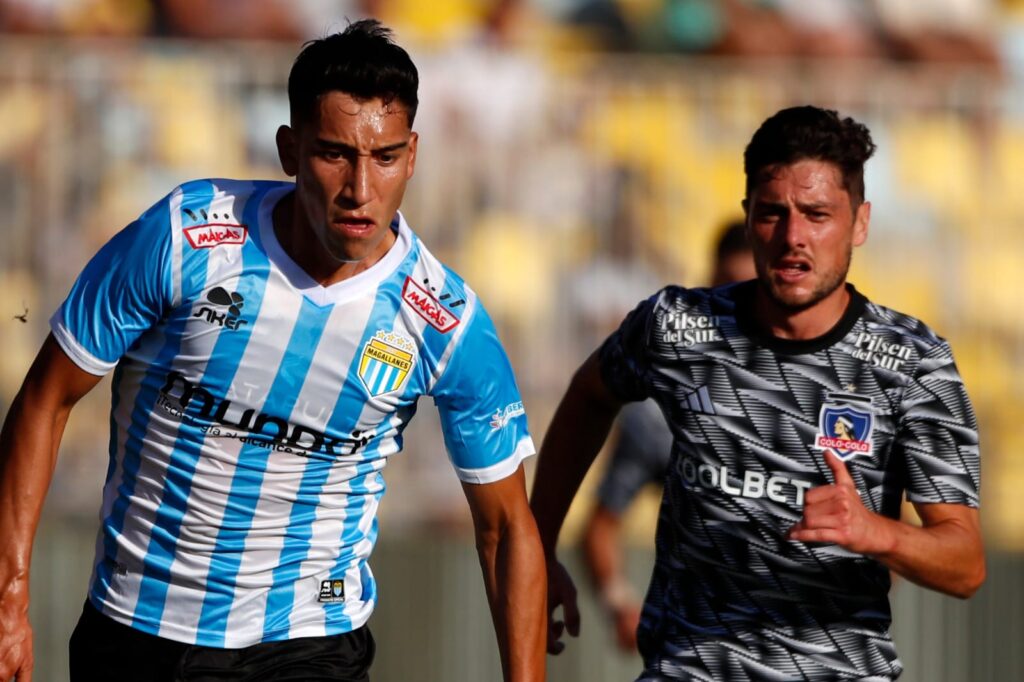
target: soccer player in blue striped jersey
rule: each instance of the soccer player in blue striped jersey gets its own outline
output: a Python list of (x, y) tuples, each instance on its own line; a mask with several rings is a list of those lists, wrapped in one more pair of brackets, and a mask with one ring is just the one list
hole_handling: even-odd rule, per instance
[(366, 625), (377, 599), (368, 559), (377, 536), (376, 511), (385, 487), (381, 469), (398, 450), (419, 396), (430, 395), (439, 408), (446, 446), (469, 503), (506, 681), (543, 680), (545, 574), (538, 533), (526, 501), (522, 461), (534, 452), (520, 395), (491, 320), (471, 288), (426, 249), (397, 210), (416, 161), (417, 70), (379, 23), (368, 19), (303, 48), (288, 79), (291, 125), (279, 128), (277, 142), (283, 169), (296, 182), (200, 180), (176, 188), (110, 241), (89, 263), (50, 322), (52, 329), (3, 427), (0, 533), (8, 547), (0, 564), (0, 679), (29, 679), (32, 663), (27, 580), (32, 541), (65, 420), (75, 402), (113, 369), (110, 454), (93, 575), (85, 609), (71, 641), (72, 679), (297, 679), (366, 680), (375, 647)]
[[(645, 666), (637, 682), (680, 680), (707, 682), (895, 680), (903, 671), (890, 636), (890, 570), (926, 587), (966, 599), (984, 580), (985, 566), (979, 519), (980, 460), (975, 416), (948, 344), (921, 321), (869, 301), (846, 281), (853, 250), (867, 239), (871, 205), (864, 200), (863, 166), (875, 149), (867, 128), (832, 111), (806, 106), (783, 110), (765, 121), (746, 149), (746, 224), (758, 278), (753, 281), (713, 288), (667, 287), (641, 303), (576, 373), (543, 441), (532, 501), (549, 566), (549, 608), (563, 607), (564, 621), (552, 622), (548, 649), (557, 654), (563, 627), (575, 636), (580, 625), (572, 582), (555, 555), (555, 541), (571, 500), (621, 404), (653, 397), (666, 417), (674, 439), (657, 529), (655, 565), (636, 636)], [(899, 519), (904, 493), (923, 521), (920, 527)]]

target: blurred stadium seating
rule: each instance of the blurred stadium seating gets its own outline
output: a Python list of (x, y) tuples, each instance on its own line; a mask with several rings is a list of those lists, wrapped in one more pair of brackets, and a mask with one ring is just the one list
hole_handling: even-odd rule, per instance
[[(874, 207), (871, 238), (855, 257), (852, 279), (870, 298), (926, 319), (952, 342), (981, 422), (984, 462), (984, 524), (995, 566), (1017, 566), (1024, 551), (1024, 434), (1015, 421), (1024, 411), (1024, 321), (1019, 284), (1024, 267), (1024, 194), (1017, 185), (1024, 163), (1024, 17), (1010, 1), (999, 14), (1001, 65), (969, 60), (952, 64), (875, 55), (852, 59), (812, 59), (795, 49), (790, 55), (688, 54), (649, 46), (613, 53), (600, 49), (605, 40), (582, 24), (555, 21), (586, 2), (532, 2), (516, 33), (497, 39), (481, 2), (449, 0), (436, 12), (424, 12), (422, 3), (322, 2), (303, 26), (326, 26), (325, 16), (355, 16), (374, 3), (411, 46), (423, 79), (420, 158), (403, 211), (428, 244), (476, 287), (496, 319), (520, 380), (535, 435), (541, 435), (571, 372), (595, 342), (587, 311), (630, 270), (656, 282), (703, 283), (715, 228), (737, 211), (743, 191), (742, 150), (759, 121), (785, 105), (807, 102), (838, 108), (868, 123), (880, 148), (865, 178)], [(161, 3), (90, 0), (41, 3), (65, 13), (17, 15), (30, 2), (0, 2), (0, 98), (0, 335), (0, 413), (4, 415), (47, 328), (47, 320), (84, 263), (104, 241), (179, 182), (196, 177), (280, 177), (272, 136), (287, 115), (284, 81), (300, 40), (189, 39), (189, 31), (151, 28)], [(423, 680), (487, 679), (494, 659), (478, 578), (448, 571), (477, 571), (466, 557), (468, 516), (455, 478), (447, 468), (436, 424), (425, 408), (386, 478), (403, 494), (385, 497), (380, 551), (382, 652), (400, 639), (424, 638), (423, 649), (463, 650), (454, 624), (451, 638), (408, 628), (390, 595), (409, 594), (439, 619), (469, 618), (486, 633), (476, 655), (435, 653)], [(66, 633), (84, 595), (92, 527), (105, 465), (107, 396), (99, 389), (72, 416), (47, 509), (47, 524), (33, 578), (35, 619), (41, 651), (39, 680), (58, 679)], [(1011, 650), (1020, 635), (1024, 574), (1006, 568), (985, 590), (1006, 590), (1006, 601), (982, 595), (968, 606), (943, 604), (907, 585), (897, 587), (897, 633), (915, 633), (939, 616), (990, 624), (985, 633)], [(558, 680), (626, 679), (636, 661), (610, 659), (598, 618), (585, 640), (558, 668)], [(945, 648), (936, 652), (906, 634), (907, 680), (961, 680), (954, 673), (1000, 649)], [(425, 524), (456, 547), (448, 556), (404, 554), (399, 538)], [(1024, 661), (1007, 662), (972, 680), (1024, 679)], [(603, 3), (627, 8), (626, 21), (651, 21), (655, 1)], [(631, 525), (642, 539), (654, 534), (649, 505)], [(633, 559), (640, 577), (648, 549), (641, 539)], [(953, 656), (946, 666), (929, 667), (929, 656)], [(413, 679), (384, 666), (381, 679)], [(621, 315), (624, 303), (608, 298), (608, 311)], [(106, 7), (89, 23), (83, 7)], [(468, 582), (475, 598), (453, 597)], [(401, 573), (410, 563), (423, 567), (413, 577)], [(956, 639), (952, 624), (936, 641)]]

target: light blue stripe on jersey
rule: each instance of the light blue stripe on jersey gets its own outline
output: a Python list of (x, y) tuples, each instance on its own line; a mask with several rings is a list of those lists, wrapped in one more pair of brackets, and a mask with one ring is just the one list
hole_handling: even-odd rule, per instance
[[(200, 427), (183, 418), (168, 465), (161, 503), (157, 510), (144, 564), (145, 568), (132, 623), (149, 632), (161, 622), (170, 580), (170, 568), (175, 557), (182, 519), (186, 509), (193, 479), (205, 436)], [(210, 363), (201, 383), (206, 389), (223, 395), (231, 384), (251, 335), (251, 326), (247, 325), (235, 330), (221, 328), (211, 354), (218, 361)], [(255, 318), (259, 315), (269, 267), (266, 257), (256, 245), (247, 241), (242, 249), (242, 268), (250, 273), (266, 270), (263, 277), (248, 277), (238, 280), (240, 288), (238, 292), (245, 297), (247, 314), (252, 309)], [(250, 196), (242, 212), (244, 223), (258, 225), (260, 203), (268, 188), (262, 187)], [(207, 256), (192, 252), (190, 258)], [(215, 186), (210, 184), (212, 199)]]
[[(314, 518), (302, 520), (297, 514), (299, 510), (295, 504), (289, 525), (290, 531), (282, 548), (272, 581), (273, 585), (267, 599), (264, 624), (264, 638), (281, 637), (281, 630), (290, 614), (294, 598), (294, 583), (298, 579), (301, 564), (308, 556)], [(402, 300), (401, 290), (406, 277), (411, 273), (418, 259), (419, 251), (414, 249), (394, 274), (379, 286), (374, 305), (356, 352), (363, 348), (378, 329), (391, 330)], [(369, 465), (359, 465), (352, 481), (351, 493), (347, 495), (347, 503), (345, 511), (343, 537), (359, 532), (357, 526), (361, 518), (368, 489), (365, 485), (357, 485), (371, 469)], [(358, 359), (354, 357), (328, 423), (335, 424), (337, 419), (358, 418), (360, 413), (351, 414), (351, 404), (346, 394), (362, 392)], [(306, 467), (299, 490), (317, 491), (316, 498), (320, 494), (332, 467), (313, 461)], [(339, 632), (351, 630), (351, 621), (341, 612), (338, 618)], [(349, 432), (357, 425), (354, 421), (344, 426), (336, 426), (338, 431)], [(364, 452), (373, 452), (379, 445), (378, 437)], [(344, 555), (347, 545), (342, 543), (339, 556)], [(326, 604), (330, 616), (330, 604)]]
[[(118, 453), (116, 439), (111, 437), (110, 456), (113, 460), (121, 456), (120, 468), (122, 473), (115, 501), (109, 514), (103, 521), (104, 553), (96, 568), (96, 579), (91, 589), (94, 603), (100, 606), (106, 599), (106, 595), (112, 584), (114, 561), (117, 557), (117, 539), (123, 530), (126, 514), (133, 497), (141, 460), (141, 450), (148, 428), (150, 416), (156, 408), (156, 402), (160, 387), (163, 383), (160, 367), (168, 366), (174, 357), (178, 356), (183, 330), (189, 318), (187, 313), (176, 318), (169, 320), (165, 328), (165, 341), (154, 362), (150, 364), (136, 397), (132, 410), (123, 456)], [(123, 372), (120, 364), (115, 372), (112, 390), (112, 420), (120, 401), (122, 386)], [(169, 210), (167, 215), (153, 215), (158, 224), (169, 227), (171, 220)], [(206, 259), (206, 253), (198, 255)]]
[[(244, 552), (246, 537), (250, 529), (271, 449), (245, 443), (239, 453), (237, 467), (209, 569), (212, 580), (216, 580), (217, 588), (213, 590), (209, 580), (199, 620), (199, 631), (205, 635), (204, 644), (210, 646), (223, 646), (228, 619), (233, 603), (236, 579)], [(281, 361), (279, 370), (268, 393), (268, 400), (274, 400), (274, 410), (283, 415), (290, 415), (300, 393), (333, 306), (321, 307), (303, 297), (301, 309), (287, 347)]]

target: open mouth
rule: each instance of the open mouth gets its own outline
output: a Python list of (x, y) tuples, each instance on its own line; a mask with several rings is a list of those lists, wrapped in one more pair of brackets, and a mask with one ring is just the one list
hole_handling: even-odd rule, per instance
[(372, 231), (374, 227), (374, 222), (367, 218), (340, 217), (333, 221), (335, 225), (347, 233), (355, 235), (362, 235)]
[(774, 271), (784, 279), (797, 279), (811, 272), (811, 266), (809, 262), (801, 259), (781, 259), (775, 263), (773, 267)]

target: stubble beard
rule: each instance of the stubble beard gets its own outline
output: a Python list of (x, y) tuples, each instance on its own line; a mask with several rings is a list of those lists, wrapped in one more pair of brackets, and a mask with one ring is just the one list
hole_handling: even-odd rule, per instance
[(786, 312), (795, 313), (810, 309), (828, 297), (844, 284), (852, 259), (852, 244), (847, 247), (844, 261), (834, 268), (824, 273), (821, 280), (806, 297), (795, 295), (788, 295), (786, 291), (768, 278), (762, 276), (761, 281), (763, 287), (773, 302)]

